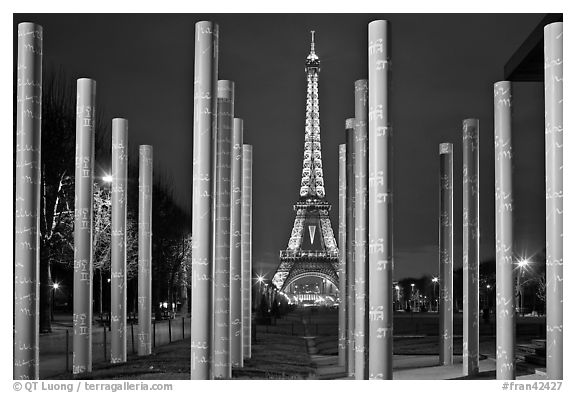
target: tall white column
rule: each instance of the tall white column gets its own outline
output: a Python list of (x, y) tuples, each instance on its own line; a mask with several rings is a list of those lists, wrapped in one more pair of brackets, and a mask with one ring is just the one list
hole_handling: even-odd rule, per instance
[(19, 23), (18, 28), (18, 46), (16, 130), (15, 217), (14, 260), (14, 349), (13, 379), (39, 379), (39, 292), (40, 240), (40, 194), (41, 174), (40, 170), (41, 148), (42, 59), (43, 51), (43, 27), (34, 23)]
[(497, 325), (496, 348), (496, 371), (497, 379), (515, 379), (516, 375), (515, 354), (516, 334), (514, 279), (514, 260), (513, 247), (514, 243), (513, 220), (513, 176), (512, 121), (512, 84), (508, 81), (502, 81), (494, 84), (494, 123), (495, 157), (495, 181), (496, 273), (496, 321)]
[(230, 357), (232, 366), (243, 367), (242, 318), (242, 271), (241, 232), (242, 184), (242, 163), (243, 141), (243, 120), (238, 118), (233, 118), (232, 141), (231, 174), (231, 199), (230, 203), (231, 207), (230, 220), (230, 327), (231, 331), (230, 338)]
[(74, 246), (74, 277), (73, 300), (73, 374), (79, 374), (92, 371), (92, 293), (93, 283), (92, 279), (93, 265), (92, 239), (94, 158), (96, 81), (90, 79), (82, 78), (77, 80), (76, 135), (75, 201)]
[(464, 308), (463, 315), (463, 374), (472, 376), (477, 374), (479, 370), (479, 251), (479, 138), (479, 119), (465, 119), (463, 123), (463, 304)]
[(368, 201), (369, 220), (368, 224), (369, 260), (368, 278), (369, 332), (369, 379), (392, 379), (393, 329), (393, 214), (392, 128), (389, 111), (390, 103), (389, 97), (390, 61), (390, 45), (389, 22), (385, 20), (376, 20), (368, 24), (368, 68), (369, 72), (368, 103), (369, 110), (368, 155), (369, 196)]
[(368, 180), (367, 176), (368, 166), (368, 80), (357, 80), (355, 84), (355, 122), (354, 129), (355, 141), (354, 145), (355, 163), (355, 266), (355, 379), (359, 380), (368, 379), (368, 316), (367, 307), (368, 303), (367, 292), (368, 242), (367, 243), (368, 227)]
[(192, 215), (191, 313), (191, 380), (206, 380), (211, 378), (211, 366), (213, 305), (212, 287), (213, 283), (212, 258), (212, 228), (213, 178), (212, 167), (214, 138), (216, 134), (216, 100), (218, 65), (218, 25), (209, 21), (196, 22), (195, 30), (194, 89), (193, 164)]
[(214, 342), (212, 371), (214, 379), (231, 379), (230, 348), (230, 244), (231, 156), (232, 151), (231, 147), (234, 107), (234, 82), (226, 80), (219, 80), (217, 86), (217, 129), (215, 142), (216, 144), (214, 166), (214, 205), (213, 209), (214, 221), (213, 259), (214, 285), (213, 289), (214, 303), (214, 321), (213, 338)]
[(354, 338), (355, 326), (355, 235), (355, 162), (354, 144), (355, 142), (354, 131), (355, 118), (350, 118), (345, 120), (346, 138), (346, 219), (347, 224), (346, 233), (346, 291), (347, 313), (347, 351), (348, 355), (347, 360), (347, 374), (353, 377), (355, 369), (355, 342)]
[(545, 107), (546, 197), (546, 322), (547, 326), (546, 343), (547, 378), (552, 379), (563, 379), (563, 22), (558, 22), (544, 26), (544, 69)]
[(138, 222), (138, 323), (139, 327), (138, 340), (138, 355), (143, 356), (151, 354), (152, 350), (152, 274), (152, 219), (153, 175), (153, 148), (149, 145), (139, 145), (139, 191)]
[(242, 239), (242, 281), (243, 303), (243, 328), (243, 357), (247, 359), (251, 358), (251, 342), (252, 300), (252, 171), (253, 149), (252, 145), (244, 144), (242, 154), (242, 169), (243, 173), (242, 180), (242, 229), (241, 233)]
[(347, 329), (347, 320), (346, 316), (347, 312), (346, 273), (346, 216), (346, 143), (339, 145), (339, 229), (338, 233), (339, 255), (339, 296), (340, 300), (339, 305), (338, 332), (338, 365), (345, 367), (347, 358), (347, 347), (346, 343)]
[(112, 172), (111, 211), (112, 220), (111, 225), (111, 333), (111, 344), (110, 355), (111, 363), (117, 363), (126, 362), (127, 355), (126, 336), (126, 298), (127, 294), (126, 261), (126, 232), (128, 171), (128, 120), (116, 117), (112, 122)]
[(439, 286), (440, 290), (439, 299), (439, 360), (441, 365), (453, 365), (453, 147), (452, 143), (441, 143), (439, 147), (440, 169), (440, 182), (439, 180), (440, 196), (439, 233)]

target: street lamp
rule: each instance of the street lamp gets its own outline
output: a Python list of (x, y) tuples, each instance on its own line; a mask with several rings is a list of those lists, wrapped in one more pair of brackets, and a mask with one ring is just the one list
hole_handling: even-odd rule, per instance
[(111, 175), (107, 174), (102, 177), (102, 180), (107, 183), (111, 183), (113, 181), (113, 177)]
[(433, 296), (434, 294), (434, 298), (436, 305), (436, 312), (438, 312), (438, 306), (439, 304), (438, 299), (436, 296), (436, 285), (438, 284), (439, 280), (439, 278), (438, 277), (434, 277), (433, 276), (432, 281), (434, 285), (433, 289), (434, 291)]
[(264, 281), (264, 276), (262, 275), (257, 274), (257, 281), (259, 285), (258, 290), (258, 296), (256, 301), (259, 307), (261, 305), (262, 289), (262, 284)]
[(490, 309), (490, 292), (491, 286), (492, 285), (488, 284), (486, 286), (486, 308), (489, 309)]
[(59, 284), (57, 282), (53, 282), (52, 287), (52, 293), (51, 312), (51, 321), (54, 321), (54, 309), (55, 295), (55, 291), (59, 288)]
[(530, 261), (529, 260), (524, 258), (519, 261), (518, 262), (518, 266), (520, 270), (517, 273), (517, 287), (518, 293), (517, 300), (518, 298), (517, 304), (519, 313), (523, 313), (523, 290), (521, 280), (524, 274), (525, 268), (529, 265)]
[(413, 311), (414, 306), (415, 308), (415, 303), (413, 298), (414, 294), (413, 295), (414, 289), (415, 284), (414, 283), (410, 283), (411, 287), (410, 299), (412, 303), (411, 307), (411, 311)]

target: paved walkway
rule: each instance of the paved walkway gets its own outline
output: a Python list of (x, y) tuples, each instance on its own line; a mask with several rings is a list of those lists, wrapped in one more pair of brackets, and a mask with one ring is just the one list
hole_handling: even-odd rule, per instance
[[(449, 366), (438, 366), (438, 355), (393, 355), (393, 380), (435, 380), (468, 379), (480, 380), (485, 379), (495, 379), (496, 360), (485, 357), (479, 363), (479, 375), (472, 378), (464, 377), (462, 371), (462, 356), (455, 356), (453, 365)], [(354, 379), (354, 377), (345, 376), (344, 368), (337, 365), (338, 360), (337, 356), (315, 355), (311, 355), (312, 362), (316, 365), (316, 378), (321, 379)], [(545, 374), (539, 373), (523, 373), (519, 370), (518, 380), (535, 380), (546, 379)]]

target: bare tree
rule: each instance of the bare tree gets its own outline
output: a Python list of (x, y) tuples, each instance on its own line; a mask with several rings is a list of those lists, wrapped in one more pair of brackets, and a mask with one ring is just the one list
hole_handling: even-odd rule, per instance
[(58, 73), (48, 73), (43, 86), (42, 111), (41, 197), (40, 238), (40, 332), (52, 331), (50, 318), (52, 281), (50, 265), (53, 260), (72, 266), (73, 262), (73, 250), (72, 239), (74, 215), (74, 188), (73, 184), (75, 143), (75, 94), (73, 85), (64, 75), (62, 71)]
[[(51, 291), (53, 290), (51, 272), (51, 262), (62, 263), (68, 268), (73, 268), (74, 186), (76, 107), (75, 99), (76, 95), (74, 81), (62, 69), (57, 72), (48, 71), (44, 80), (42, 104), (41, 169), (40, 262), (40, 332), (51, 332)], [(96, 118), (97, 147), (108, 130), (102, 123), (103, 113), (99, 111)]]

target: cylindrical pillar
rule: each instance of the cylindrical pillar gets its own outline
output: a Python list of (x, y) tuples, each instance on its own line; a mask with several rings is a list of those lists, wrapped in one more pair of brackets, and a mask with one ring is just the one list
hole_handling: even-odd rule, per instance
[(213, 259), (214, 285), (213, 293), (214, 299), (214, 341), (212, 373), (214, 379), (231, 379), (230, 348), (230, 244), (231, 158), (231, 146), (234, 106), (234, 82), (226, 80), (219, 80), (217, 86), (217, 122), (215, 158), (214, 166), (215, 170), (214, 175), (215, 182), (214, 189), (214, 205), (213, 209), (214, 219), (214, 255)]
[(547, 374), (548, 379), (563, 379), (563, 225), (563, 22), (557, 22), (546, 25), (544, 29), (544, 61), (545, 115), (546, 217), (546, 313), (547, 334), (546, 336)]
[(354, 126), (355, 120), (353, 117), (345, 120), (346, 144), (346, 224), (346, 262), (346, 292), (347, 314), (347, 334), (346, 338), (347, 352), (347, 372), (348, 376), (354, 376), (355, 356), (355, 343), (354, 339), (355, 323), (355, 265), (354, 267), (355, 247), (355, 177)]
[(230, 357), (232, 366), (243, 367), (242, 318), (242, 309), (243, 305), (242, 298), (242, 265), (241, 242), (241, 235), (242, 179), (243, 126), (243, 120), (238, 118), (233, 118), (232, 141), (231, 180), (231, 199), (230, 203), (231, 207), (230, 220), (230, 325), (231, 331), (230, 340)]
[(479, 240), (479, 227), (479, 119), (465, 119), (463, 123), (463, 308), (463, 375), (474, 375), (478, 374), (479, 352)]
[(76, 135), (75, 201), (74, 242), (74, 277), (73, 300), (73, 374), (79, 374), (92, 371), (92, 268), (93, 264), (92, 241), (93, 199), (94, 152), (95, 128), (95, 113), (96, 83), (93, 79), (82, 78), (77, 80)]
[(39, 316), (40, 216), (40, 194), (41, 174), (40, 170), (41, 148), (41, 117), (43, 30), (41, 25), (33, 23), (20, 23), (18, 27), (17, 100), (15, 199), (14, 294), (14, 356), (13, 379), (39, 379)]
[(241, 237), (242, 263), (242, 281), (243, 303), (243, 324), (242, 328), (243, 332), (243, 357), (247, 359), (251, 358), (251, 346), (252, 296), (252, 171), (253, 149), (252, 145), (244, 144), (242, 152), (242, 207), (241, 211), (242, 221)]
[(354, 127), (355, 181), (355, 273), (355, 379), (360, 380), (368, 379), (368, 343), (366, 339), (368, 335), (367, 306), (368, 302), (366, 281), (368, 260), (368, 244), (367, 240), (368, 230), (368, 180), (367, 176), (368, 166), (368, 80), (357, 80), (355, 84), (355, 122)]
[(339, 305), (338, 332), (339, 336), (338, 345), (338, 365), (342, 367), (346, 367), (347, 353), (346, 337), (347, 327), (347, 323), (346, 314), (347, 310), (346, 283), (346, 195), (346, 144), (340, 144), (339, 147), (339, 227), (338, 235), (339, 253), (339, 298), (340, 300)]
[(143, 356), (151, 354), (152, 350), (152, 291), (151, 287), (152, 279), (152, 207), (153, 185), (153, 148), (149, 145), (139, 145), (139, 186), (138, 227), (138, 323), (139, 327), (138, 340), (138, 355)]
[(494, 84), (494, 129), (495, 151), (495, 213), (496, 279), (496, 322), (497, 326), (496, 339), (496, 373), (497, 379), (511, 380), (516, 378), (515, 361), (515, 335), (516, 331), (515, 322), (514, 266), (513, 253), (514, 238), (513, 227), (513, 205), (512, 118), (512, 84), (508, 81), (502, 81)]
[(439, 360), (440, 364), (445, 366), (453, 364), (453, 147), (452, 143), (440, 143), (439, 148), (440, 169), (439, 194), (440, 203), (439, 222), (439, 322)]
[(126, 269), (126, 228), (127, 206), (128, 132), (128, 120), (116, 117), (112, 122), (112, 161), (111, 220), (111, 341), (110, 359), (112, 363), (125, 362), (127, 357), (126, 342), (126, 290), (127, 286)]
[(390, 47), (389, 22), (385, 20), (377, 20), (368, 24), (369, 116), (368, 154), (369, 160), (369, 199), (368, 211), (370, 212), (368, 225), (369, 257), (368, 285), (369, 301), (369, 379), (392, 379), (393, 327), (393, 235), (392, 138), (392, 131), (389, 111)]
[(218, 54), (218, 25), (208, 21), (196, 22), (195, 29), (194, 87), (193, 162), (192, 221), (191, 306), (191, 380), (210, 380), (210, 360), (212, 344), (211, 336), (213, 316), (212, 305), (212, 244), (212, 224), (213, 176), (212, 169), (213, 143), (216, 127), (216, 93)]

